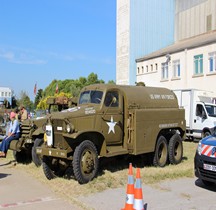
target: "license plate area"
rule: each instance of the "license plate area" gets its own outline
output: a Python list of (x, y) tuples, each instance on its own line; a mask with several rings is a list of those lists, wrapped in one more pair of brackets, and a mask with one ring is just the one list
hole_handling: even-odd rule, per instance
[(214, 165), (207, 164), (203, 164), (203, 168), (206, 170), (212, 171), (216, 172), (216, 166)]

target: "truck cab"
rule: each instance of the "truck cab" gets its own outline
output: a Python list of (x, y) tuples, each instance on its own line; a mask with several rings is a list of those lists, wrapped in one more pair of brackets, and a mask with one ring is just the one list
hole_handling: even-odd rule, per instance
[(212, 92), (203, 90), (193, 89), (181, 89), (177, 90), (173, 90), (176, 95), (178, 100), (179, 106), (184, 108), (185, 110), (186, 128), (186, 134), (187, 138), (192, 140), (196, 139), (200, 139), (213, 133), (214, 128), (216, 125), (216, 104), (212, 103), (214, 97)]

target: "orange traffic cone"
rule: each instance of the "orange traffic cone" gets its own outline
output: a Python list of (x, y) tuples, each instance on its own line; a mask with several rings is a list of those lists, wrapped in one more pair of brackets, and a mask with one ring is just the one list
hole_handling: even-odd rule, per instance
[(130, 162), (129, 167), (128, 177), (127, 192), (126, 199), (125, 208), (121, 210), (133, 210), (134, 198), (134, 181), (132, 169), (132, 165)]
[(133, 210), (144, 210), (143, 196), (142, 191), (142, 187), (140, 175), (140, 170), (141, 169), (137, 168), (136, 179), (134, 189), (134, 201)]

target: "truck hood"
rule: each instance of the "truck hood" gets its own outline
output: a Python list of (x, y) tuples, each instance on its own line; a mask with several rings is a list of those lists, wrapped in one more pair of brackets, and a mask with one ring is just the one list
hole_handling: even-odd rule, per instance
[(216, 136), (215, 135), (211, 135), (209, 136), (208, 136), (202, 139), (201, 142), (201, 143), (205, 145), (216, 146)]
[(98, 107), (101, 107), (96, 105), (92, 105), (88, 104), (90, 105), (84, 105), (71, 108), (67, 109), (57, 113), (53, 113), (51, 114), (51, 118), (58, 119), (72, 118), (77, 117), (81, 117), (85, 116), (94, 115), (98, 112), (100, 108)]

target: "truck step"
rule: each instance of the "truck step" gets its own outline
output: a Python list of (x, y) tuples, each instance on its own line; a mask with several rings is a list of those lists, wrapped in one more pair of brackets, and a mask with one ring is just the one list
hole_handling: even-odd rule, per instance
[(105, 156), (110, 157), (118, 155), (128, 154), (128, 150), (124, 148), (121, 146), (107, 146), (107, 155)]

